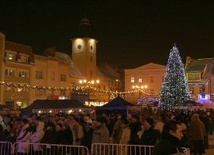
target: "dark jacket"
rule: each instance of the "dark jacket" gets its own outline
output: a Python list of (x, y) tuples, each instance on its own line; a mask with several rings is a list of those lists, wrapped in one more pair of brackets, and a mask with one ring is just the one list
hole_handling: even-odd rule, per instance
[(155, 145), (153, 151), (153, 155), (168, 155), (180, 152), (184, 152), (183, 151), (181, 147), (181, 141), (175, 137), (171, 135), (167, 135), (167, 136), (162, 137), (160, 141)]
[(139, 137), (137, 133), (139, 133), (137, 132), (141, 130), (141, 123), (137, 121), (138, 122), (132, 123), (130, 125), (131, 133), (130, 137), (130, 141), (129, 144), (139, 144)]
[(157, 142), (160, 136), (160, 132), (157, 130), (156, 130), (152, 127), (150, 128), (149, 129), (144, 131), (143, 134), (140, 139), (140, 144), (143, 145), (155, 145)]

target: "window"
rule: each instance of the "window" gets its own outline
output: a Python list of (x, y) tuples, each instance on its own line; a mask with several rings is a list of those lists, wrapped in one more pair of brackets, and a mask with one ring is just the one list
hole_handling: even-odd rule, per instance
[(188, 75), (188, 80), (200, 80), (200, 78), (199, 73), (190, 73), (186, 74)]
[(6, 53), (5, 60), (8, 61), (16, 62), (16, 54), (14, 53)]
[(61, 81), (66, 81), (67, 79), (66, 75), (61, 75), (60, 80)]
[(41, 71), (36, 71), (36, 77), (34, 78), (39, 79), (43, 79), (43, 72)]
[(5, 76), (15, 76), (15, 69), (5, 69)]
[(18, 62), (25, 63), (29, 63), (29, 56), (20, 55), (18, 61)]
[(190, 94), (194, 94), (194, 87), (191, 87), (189, 88)]
[(20, 77), (27, 78), (28, 76), (28, 72), (23, 70), (20, 70), (18, 76)]
[(131, 83), (134, 83), (134, 77), (131, 77)]
[(140, 83), (144, 82), (143, 81), (142, 78), (139, 78), (138, 81)]

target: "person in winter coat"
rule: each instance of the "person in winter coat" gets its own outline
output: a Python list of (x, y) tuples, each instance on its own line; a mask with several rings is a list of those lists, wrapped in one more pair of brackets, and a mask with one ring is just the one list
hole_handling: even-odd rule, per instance
[[(131, 116), (130, 123), (130, 127), (131, 131), (129, 144), (138, 145), (139, 143), (139, 139), (138, 132), (140, 132), (142, 128), (141, 127), (140, 116), (136, 114), (135, 114)], [(132, 155), (137, 155), (139, 154), (139, 150), (136, 150), (136, 149), (133, 145), (130, 149)]]
[(129, 144), (131, 132), (129, 125), (129, 121), (127, 119), (123, 119), (121, 120), (122, 126), (122, 133), (121, 138), (119, 143), (121, 144), (125, 144), (124, 146), (122, 145), (120, 147), (120, 155), (128, 155), (128, 149), (125, 145)]
[(121, 137), (123, 128), (122, 125), (121, 120), (122, 122), (122, 114), (118, 113), (120, 114), (117, 114), (117, 120), (113, 127), (113, 131), (111, 136), (113, 139), (113, 143), (118, 144), (119, 144)]
[(55, 125), (52, 123), (48, 123), (45, 130), (45, 133), (41, 141), (41, 143), (54, 144), (56, 144), (56, 134)]
[(143, 123), (144, 130), (142, 136), (140, 138), (140, 144), (143, 145), (155, 145), (157, 142), (160, 136), (160, 132), (159, 131), (154, 129), (154, 123), (153, 119), (148, 117), (149, 118), (145, 118), (142, 123)]
[(73, 134), (73, 144), (76, 145), (80, 145), (82, 143), (82, 139), (84, 135), (83, 136), (84, 132), (83, 134), (83, 128), (81, 124), (79, 122), (77, 118), (73, 118), (71, 121), (70, 126), (70, 128)]
[(174, 120), (169, 120), (171, 121), (166, 122), (163, 128), (162, 135), (160, 141), (154, 146), (153, 151), (153, 155), (168, 155), (178, 153), (183, 153), (183, 149), (181, 147), (181, 140), (183, 136), (182, 127), (180, 123)]
[(194, 114), (191, 118), (191, 122), (190, 124), (189, 131), (192, 143), (193, 143), (193, 150), (194, 154), (198, 154), (202, 155), (202, 153), (205, 153), (204, 140), (205, 135), (206, 137), (206, 131), (205, 127), (203, 123), (199, 118), (199, 115), (198, 114)]
[[(36, 130), (30, 137), (30, 143), (40, 143), (40, 142), (44, 135), (44, 125), (45, 127), (44, 121), (43, 123), (39, 117), (37, 117), (35, 122)], [(42, 151), (41, 146), (38, 144), (33, 144), (33, 150), (35, 153), (36, 155), (37, 153)]]
[(129, 144), (135, 144), (133, 145), (139, 144), (139, 137), (137, 133), (142, 129), (141, 126), (140, 120), (140, 116), (136, 114), (135, 114), (131, 116), (130, 125), (131, 132)]
[[(92, 144), (95, 143), (108, 143), (109, 141), (109, 131), (106, 126), (105, 123), (105, 121), (103, 117), (99, 117), (101, 118), (97, 118), (94, 123), (95, 127), (93, 134), (92, 140)], [(96, 152), (93, 152), (94, 155), (99, 154), (97, 155), (101, 154), (105, 154), (106, 153), (102, 152), (106, 150), (102, 147), (97, 147)]]
[(28, 153), (29, 151), (29, 144), (26, 144), (30, 141), (30, 137), (32, 134), (32, 130), (29, 124), (27, 119), (22, 119), (21, 124), (21, 130), (19, 134), (16, 139), (16, 142), (18, 142), (17, 147), (17, 153), (19, 154)]

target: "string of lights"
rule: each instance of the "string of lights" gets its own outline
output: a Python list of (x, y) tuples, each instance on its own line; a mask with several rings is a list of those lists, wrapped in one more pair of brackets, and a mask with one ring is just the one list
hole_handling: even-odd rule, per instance
[[(63, 87), (47, 86), (40, 86), (32, 85), (24, 83), (20, 83), (8, 82), (0, 81), (0, 85), (5, 85), (9, 87), (18, 88), (23, 88), (39, 90), (57, 90), (72, 91), (72, 93), (85, 94), (84, 90), (88, 89), (88, 86), (85, 86), (73, 85), (69, 87)], [(92, 89), (94, 91), (102, 93), (112, 94), (116, 95), (133, 94), (137, 92), (138, 91), (133, 90), (133, 91), (122, 92), (114, 91), (109, 91), (103, 90), (99, 88), (95, 87), (90, 87), (90, 89)]]

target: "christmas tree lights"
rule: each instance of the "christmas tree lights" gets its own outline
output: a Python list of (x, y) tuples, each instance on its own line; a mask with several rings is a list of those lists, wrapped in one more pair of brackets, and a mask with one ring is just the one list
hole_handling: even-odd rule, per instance
[(158, 105), (161, 110), (167, 111), (171, 111), (174, 106), (178, 106), (184, 102), (190, 100), (191, 97), (190, 94), (186, 80), (185, 72), (183, 63), (182, 62), (181, 57), (180, 57), (178, 48), (174, 45), (170, 52), (166, 68), (166, 70), (164, 78), (161, 89), (159, 95), (159, 105)]

